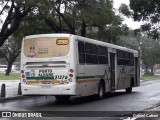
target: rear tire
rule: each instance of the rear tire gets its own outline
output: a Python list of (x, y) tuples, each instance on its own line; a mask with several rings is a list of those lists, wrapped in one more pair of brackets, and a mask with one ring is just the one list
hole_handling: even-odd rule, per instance
[(105, 90), (104, 85), (101, 81), (98, 86), (98, 97), (99, 99), (103, 99), (104, 97)]
[(132, 91), (132, 87), (128, 87), (130, 88), (126, 88), (126, 93), (131, 93)]
[(55, 97), (57, 101), (65, 102), (69, 101), (71, 96), (63, 95), (56, 95)]
[(131, 93), (132, 91), (132, 79), (130, 82), (130, 87), (126, 88), (126, 93)]

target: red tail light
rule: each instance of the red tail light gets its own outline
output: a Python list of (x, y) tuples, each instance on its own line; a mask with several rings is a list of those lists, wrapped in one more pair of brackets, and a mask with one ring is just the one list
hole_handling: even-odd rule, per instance
[(73, 77), (73, 74), (69, 74), (69, 77)]
[(72, 69), (70, 69), (70, 72), (73, 73), (75, 71)]
[(24, 70), (21, 70), (22, 75), (24, 72)]
[(22, 75), (22, 78), (25, 78), (25, 75)]

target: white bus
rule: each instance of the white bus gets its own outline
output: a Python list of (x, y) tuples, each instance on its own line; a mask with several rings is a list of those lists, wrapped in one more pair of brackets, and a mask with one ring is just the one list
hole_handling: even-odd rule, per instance
[(56, 97), (56, 99), (61, 100), (68, 99), (72, 96), (87, 96), (97, 94), (99, 98), (103, 98), (105, 92), (114, 92), (115, 90), (124, 89), (128, 92), (132, 92), (132, 87), (140, 86), (139, 73), (138, 53), (137, 51), (115, 45), (91, 39), (75, 35), (67, 34), (42, 34), (40, 35), (33, 35), (24, 37), (22, 44), (21, 61), (21, 83), (22, 95), (52, 95)]

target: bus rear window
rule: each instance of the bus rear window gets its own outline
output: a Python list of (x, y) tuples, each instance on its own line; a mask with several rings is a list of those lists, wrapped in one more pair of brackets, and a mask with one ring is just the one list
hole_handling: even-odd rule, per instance
[(24, 40), (24, 46), (23, 48), (24, 54), (26, 57), (37, 58), (49, 58), (65, 56), (69, 53), (69, 40), (66, 38), (54, 38), (48, 37), (46, 38), (42, 37), (44, 38), (40, 38), (28, 39)]

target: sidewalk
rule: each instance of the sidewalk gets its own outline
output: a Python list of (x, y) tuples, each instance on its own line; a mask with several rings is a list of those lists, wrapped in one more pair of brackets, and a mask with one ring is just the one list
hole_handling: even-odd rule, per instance
[(0, 102), (4, 102), (12, 100), (16, 100), (28, 98), (34, 97), (38, 97), (36, 96), (26, 96), (18, 95), (18, 88), (20, 81), (21, 80), (0, 80), (0, 96), (1, 94), (1, 89), (3, 82), (5, 84), (6, 90), (6, 97), (0, 97)]
[[(18, 87), (20, 80), (0, 80), (0, 91), (1, 89), (1, 87), (3, 83), (6, 85), (6, 98), (12, 97), (16, 97), (18, 94)], [(1, 92), (0, 93), (1, 95)], [(1, 98), (0, 97), (0, 99), (1, 99)]]

